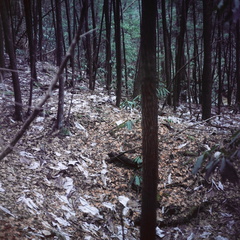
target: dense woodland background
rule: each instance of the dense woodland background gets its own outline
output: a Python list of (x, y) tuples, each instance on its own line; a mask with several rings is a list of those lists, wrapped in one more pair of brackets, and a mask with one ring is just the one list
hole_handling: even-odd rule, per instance
[[(88, 90), (92, 93), (101, 91), (112, 97), (114, 106), (121, 109), (140, 109), (142, 117), (142, 196), (141, 239), (154, 239), (156, 234), (157, 215), (158, 161), (159, 150), (158, 135), (158, 117), (165, 115), (164, 109), (169, 108), (178, 113), (183, 110), (188, 112), (189, 119), (200, 120), (210, 124), (211, 120), (226, 114), (239, 115), (240, 108), (240, 1), (175, 0), (141, 0), (50, 0), (20, 0), (16, 1), (4, 0), (0, 2), (0, 80), (3, 95), (11, 96), (14, 107), (10, 110), (14, 121), (24, 121), (23, 125), (0, 156), (1, 161), (11, 151), (34, 119), (39, 115), (50, 116), (50, 110), (43, 106), (57, 89), (56, 115), (53, 119), (52, 133), (56, 130), (67, 135), (74, 103), (74, 94)], [(216, 167), (220, 166), (222, 177), (233, 183), (238, 183), (237, 171), (225, 157), (214, 162), (207, 173), (208, 177), (213, 173)], [(231, 161), (237, 157), (240, 151), (238, 146), (240, 135), (238, 131), (229, 144), (217, 148), (220, 152), (237, 150), (235, 154), (230, 156)], [(197, 173), (207, 155), (202, 154), (194, 166), (193, 172)], [(22, 73), (26, 71), (26, 65), (31, 73), (22, 81)], [(12, 90), (6, 90), (5, 85), (10, 78), (12, 83)], [(132, 129), (133, 121), (124, 121), (127, 127)], [(39, 101), (35, 101), (39, 96), (39, 90), (45, 93)], [(71, 101), (66, 101), (69, 91), (72, 95)], [(44, 82), (44, 75), (53, 80)], [(171, 120), (165, 124), (171, 130)], [(231, 131), (240, 129), (237, 123)], [(213, 153), (208, 149), (208, 156)], [(8, 97), (3, 101), (9, 101)]]

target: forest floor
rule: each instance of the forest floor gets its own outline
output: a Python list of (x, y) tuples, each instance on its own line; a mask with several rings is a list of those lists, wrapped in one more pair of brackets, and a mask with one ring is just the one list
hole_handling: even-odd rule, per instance
[[(122, 163), (108, 161), (108, 154), (112, 152), (118, 153), (130, 151), (124, 154), (129, 158), (134, 159), (141, 155), (141, 112), (137, 109), (118, 108), (114, 106), (115, 100), (113, 95), (109, 96), (105, 90), (98, 86), (94, 92), (88, 90), (86, 81), (76, 82), (75, 90), (67, 88), (65, 98), (65, 127), (60, 131), (52, 131), (56, 119), (58, 90), (54, 90), (51, 98), (46, 104), (42, 113), (36, 119), (10, 154), (2, 160), (0, 172), (0, 239), (8, 240), (19, 239), (120, 239), (130, 240), (139, 239), (139, 230), (141, 203), (140, 189), (133, 183), (133, 179), (138, 180), (142, 171)], [(192, 117), (187, 106), (181, 105), (175, 113), (168, 106), (159, 115), (159, 175), (157, 221), (157, 239), (188, 239), (240, 240), (240, 186), (227, 182), (222, 185), (217, 173), (206, 183), (203, 173), (192, 176), (192, 169), (197, 158), (206, 150), (218, 144), (225, 144), (233, 132), (240, 128), (240, 115), (232, 113), (229, 108), (223, 107), (221, 116), (212, 119), (210, 123), (199, 121), (200, 108), (192, 105)], [(0, 140), (1, 152), (24, 123), (13, 120), (13, 92), (10, 74), (6, 74), (4, 81), (0, 85), (1, 110), (0, 115)], [(47, 63), (38, 63), (39, 86), (33, 89), (33, 107), (40, 100), (49, 84), (56, 69)], [(29, 68), (21, 65), (20, 77), (25, 111), (29, 94), (29, 83), (30, 75)], [(240, 159), (233, 163), (240, 175)]]

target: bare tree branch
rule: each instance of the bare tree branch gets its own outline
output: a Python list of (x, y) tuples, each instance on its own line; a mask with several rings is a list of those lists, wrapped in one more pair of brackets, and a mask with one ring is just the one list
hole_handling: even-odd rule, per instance
[[(21, 138), (35, 118), (37, 117), (43, 106), (50, 97), (51, 97), (53, 89), (54, 88), (68, 61), (72, 55), (75, 47), (81, 36), (81, 34), (83, 27), (83, 18), (88, 6), (85, 4), (83, 4), (79, 26), (77, 32), (74, 37), (70, 46), (59, 68), (46, 93), (44, 97), (40, 100), (39, 104), (35, 107), (34, 107), (33, 111), (29, 117), (26, 120), (21, 128), (14, 137), (6, 148), (1, 152), (0, 157), (0, 161), (10, 153), (13, 149), (16, 144)], [(86, 33), (82, 34), (86, 36)], [(83, 2), (87, 3), (87, 1)]]

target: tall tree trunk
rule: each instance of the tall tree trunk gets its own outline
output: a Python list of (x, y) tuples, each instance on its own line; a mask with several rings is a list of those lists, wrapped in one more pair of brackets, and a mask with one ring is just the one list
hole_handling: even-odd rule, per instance
[[(137, 60), (136, 65), (136, 72), (134, 80), (133, 93), (133, 98), (134, 98), (141, 94), (141, 90), (142, 82), (141, 83), (142, 77), (141, 79), (142, 74), (141, 71), (142, 71), (141, 54), (141, 41), (140, 44)], [(142, 17), (141, 6), (141, 2), (142, 1), (138, 0), (139, 7), (140, 23), (140, 27), (142, 24)]]
[(38, 36), (38, 44), (39, 60), (42, 61), (43, 61), (42, 52), (42, 45), (43, 33), (42, 18), (42, 0), (37, 0), (37, 8), (38, 12), (37, 10), (38, 18), (39, 29)]
[(114, 0), (114, 16), (115, 34), (115, 38), (116, 56), (116, 67), (117, 77), (116, 96), (116, 106), (118, 107), (120, 106), (121, 96), (122, 78), (122, 71), (121, 56), (121, 37), (120, 18), (120, 4), (121, 4), (120, 0)]
[(109, 9), (109, 0), (104, 0), (104, 12), (105, 16), (106, 34), (106, 55), (105, 67), (106, 73), (106, 89), (109, 90), (110, 90), (112, 79), (112, 71), (111, 54), (111, 19), (110, 14), (111, 16), (111, 12)]
[(222, 113), (221, 112), (222, 96), (223, 91), (222, 76), (222, 26), (222, 19), (220, 13), (218, 13), (218, 41), (217, 45), (218, 57), (218, 78), (219, 76), (218, 83), (218, 114)]
[(28, 108), (28, 115), (30, 114), (32, 102), (32, 98), (33, 86), (34, 81), (37, 81), (36, 62), (36, 50), (34, 42), (32, 27), (32, 23), (31, 0), (24, 0), (24, 5), (26, 21), (26, 26), (27, 30), (29, 51), (30, 67), (31, 72), (30, 87), (30, 92)]
[(157, 0), (142, 0), (142, 13), (141, 36), (141, 48), (142, 70), (142, 137), (143, 171), (142, 203), (141, 223), (140, 236), (140, 240), (153, 240), (156, 236), (156, 218), (157, 196), (158, 172), (158, 101), (156, 92), (157, 84), (156, 59), (156, 27), (157, 5)]
[[(184, 64), (184, 40), (187, 24), (187, 16), (189, 4), (189, 0), (182, 0), (181, 11), (180, 26), (180, 30), (179, 34), (177, 38), (177, 45), (176, 64), (176, 72), (177, 72), (181, 69)], [(176, 76), (173, 88), (173, 101), (174, 109), (176, 110), (177, 105), (179, 104), (179, 100), (181, 89), (181, 82), (184, 78), (184, 69), (182, 69)]]
[(166, 81), (167, 90), (171, 93), (169, 94), (168, 95), (167, 100), (167, 104), (171, 105), (172, 103), (171, 92), (172, 87), (171, 80), (171, 51), (169, 34), (166, 21), (166, 13), (165, 0), (162, 0), (162, 17), (163, 35), (164, 45), (165, 61), (164, 70)]
[(229, 107), (231, 104), (232, 100), (233, 84), (232, 80), (233, 78), (232, 74), (233, 70), (232, 65), (233, 67), (233, 48), (232, 35), (231, 28), (232, 30), (231, 23), (229, 25), (229, 30), (228, 45), (228, 49), (227, 62), (226, 66), (227, 78), (227, 100)]
[(12, 36), (10, 21), (9, 19), (7, 5), (8, 4), (6, 0), (1, 0), (0, 3), (0, 10), (3, 26), (4, 35), (5, 39), (5, 44), (10, 60), (10, 68), (14, 70), (17, 70), (12, 72), (12, 76), (14, 92), (15, 102), (15, 113), (14, 115), (15, 119), (21, 121), (22, 119), (22, 103), (21, 92), (18, 74), (17, 69), (17, 65), (16, 58), (14, 50), (14, 46)]
[(212, 2), (208, 0), (203, 0), (203, 28), (204, 50), (204, 64), (203, 68), (202, 85), (202, 118), (203, 120), (207, 119), (211, 117), (212, 85), (212, 72), (211, 61), (212, 44), (211, 40), (212, 32)]
[[(94, 90), (95, 88), (96, 78), (98, 62), (99, 47), (97, 47), (97, 37), (96, 30), (94, 30), (92, 33), (92, 56), (93, 61), (92, 64), (92, 89)], [(96, 29), (96, 16), (95, 11), (94, 0), (91, 0), (91, 8), (92, 24), (92, 28), (94, 29)], [(99, 39), (99, 43), (100, 45), (100, 41)], [(100, 35), (101, 37), (101, 32)], [(99, 38), (101, 38), (100, 36)], [(101, 24), (102, 26), (102, 23)]]
[[(4, 68), (6, 67), (5, 65), (4, 50), (4, 38), (3, 34), (2, 21), (0, 17), (0, 68)], [(4, 79), (4, 71), (0, 71), (0, 82), (1, 84), (3, 77)]]
[[(69, 0), (65, 0), (66, 15), (67, 19), (67, 24), (68, 28), (67, 26), (68, 36), (68, 42), (69, 46), (70, 46), (72, 39), (71, 22), (71, 17), (70, 19), (71, 12), (69, 4)], [(74, 63), (74, 56), (71, 56), (70, 61), (70, 66), (72, 69), (71, 79), (70, 80), (69, 79), (67, 83), (70, 87), (74, 87), (75, 86), (74, 75), (75, 70)]]
[[(201, 82), (197, 75), (197, 67), (199, 67), (199, 61), (198, 52), (199, 54), (198, 47), (197, 35), (196, 22), (197, 22), (196, 19), (195, 1), (192, 1), (193, 13), (193, 22), (194, 34), (193, 32), (194, 38), (194, 47), (193, 56), (195, 57), (193, 63), (193, 71), (192, 69), (193, 77), (192, 75), (194, 82), (194, 92), (193, 97), (195, 101), (196, 104), (198, 104), (200, 100), (199, 101), (200, 83)], [(198, 69), (198, 72), (200, 72), (200, 69)]]
[(239, 18), (236, 24), (236, 71), (237, 87), (236, 102), (237, 108), (238, 106), (238, 111), (240, 111), (240, 21)]
[(134, 81), (133, 98), (134, 98), (141, 94), (141, 86), (142, 84), (141, 79), (142, 73), (142, 69), (141, 54), (140, 55), (141, 49), (141, 42), (140, 45), (139, 50), (136, 66), (136, 72)]
[[(125, 41), (125, 36), (123, 27), (122, 27), (121, 28), (122, 38), (123, 54), (123, 60), (124, 68), (125, 84), (125, 89), (127, 97), (129, 93), (128, 90), (128, 81), (127, 66), (126, 52)], [(121, 19), (121, 25), (123, 26), (123, 17)], [(123, 16), (122, 5), (121, 7), (121, 15)]]
[[(87, 68), (86, 70), (89, 81), (89, 89), (94, 90), (93, 77), (93, 63), (92, 52), (91, 35), (89, 34), (87, 34), (84, 39), (84, 44), (86, 59), (87, 64)], [(88, 11), (85, 17), (85, 31), (88, 32), (89, 30), (89, 13)], [(87, 10), (90, 11), (90, 9)]]
[[(61, 0), (55, 0), (56, 8), (56, 31), (57, 49), (56, 48), (57, 56), (57, 66), (60, 66), (62, 61), (63, 53), (63, 36), (62, 23), (61, 4)], [(63, 76), (60, 76), (59, 79), (59, 90), (58, 109), (57, 115), (56, 128), (58, 129), (62, 128), (64, 119), (64, 80)]]

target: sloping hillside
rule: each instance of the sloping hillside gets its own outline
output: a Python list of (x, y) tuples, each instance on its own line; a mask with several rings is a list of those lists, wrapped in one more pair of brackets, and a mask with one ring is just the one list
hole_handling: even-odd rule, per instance
[[(125, 156), (131, 160), (141, 156), (141, 114), (139, 109), (131, 109), (126, 102), (121, 109), (115, 107), (115, 98), (113, 94), (109, 96), (105, 90), (99, 85), (94, 93), (87, 89), (87, 79), (77, 82), (75, 89), (66, 89), (65, 102), (65, 127), (59, 131), (52, 131), (57, 109), (57, 88), (53, 93), (52, 97), (44, 107), (44, 111), (37, 118), (17, 145), (15, 149), (1, 162), (0, 177), (0, 239), (139, 239), (139, 231), (141, 199), (139, 186), (132, 183), (136, 176), (140, 179), (141, 169), (132, 167), (120, 161), (109, 161), (108, 154), (112, 152), (119, 154), (126, 151)], [(159, 206), (157, 214), (158, 222), (157, 234), (159, 239), (238, 239), (239, 234), (240, 198), (239, 185), (235, 186), (228, 182), (222, 185), (217, 174), (207, 185), (203, 178), (203, 173), (193, 177), (191, 172), (197, 156), (207, 149), (212, 147), (216, 144), (223, 144), (229, 137), (231, 132), (239, 128), (239, 114), (234, 114), (226, 109), (221, 118), (216, 117), (209, 123), (195, 121), (200, 110), (195, 106), (195, 114), (191, 119), (186, 107), (182, 105), (175, 114), (169, 108), (159, 115), (159, 186), (158, 196)], [(5, 147), (21, 126), (22, 122), (15, 122), (12, 117), (13, 105), (11, 80), (9, 74), (1, 85), (1, 109), (0, 132), (1, 150)], [(34, 104), (41, 98), (55, 71), (54, 67), (46, 63), (38, 63), (39, 85), (34, 88)], [(21, 65), (20, 77), (26, 106), (29, 89), (29, 69)], [(239, 174), (239, 160), (233, 164), (237, 164)]]

